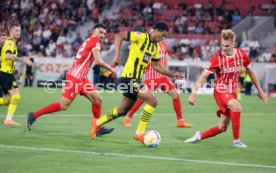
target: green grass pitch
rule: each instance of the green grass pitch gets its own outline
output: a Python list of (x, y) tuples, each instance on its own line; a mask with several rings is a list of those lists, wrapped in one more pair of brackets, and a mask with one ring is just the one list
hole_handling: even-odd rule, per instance
[[(241, 101), (243, 109), (241, 124), (241, 139), (249, 148), (241, 149), (232, 147), (232, 138), (231, 125), (227, 132), (201, 142), (197, 144), (187, 144), (183, 142), (197, 131), (203, 131), (218, 124), (218, 119), (215, 115), (216, 105), (212, 96), (197, 95), (197, 105), (193, 107), (187, 104), (188, 94), (181, 94), (184, 118), (193, 124), (193, 128), (187, 129), (176, 128), (176, 118), (170, 97), (165, 94), (156, 94), (159, 104), (153, 116), (147, 129), (157, 130), (161, 135), (162, 139), (160, 146), (156, 148), (148, 148), (132, 139), (139, 119), (140, 109), (133, 119), (132, 126), (128, 128), (123, 126), (122, 117), (104, 126), (117, 128), (112, 134), (97, 138), (96, 141), (91, 141), (89, 137), (91, 114), (91, 104), (83, 97), (78, 97), (67, 111), (41, 117), (35, 123), (31, 132), (24, 132), (27, 112), (36, 110), (53, 102), (59, 100), (61, 90), (57, 90), (54, 94), (49, 94), (40, 88), (20, 88), (21, 100), (13, 119), (22, 124), (20, 127), (14, 128), (0, 125), (0, 173), (37, 173), (42, 172), (49, 173), (87, 172), (118, 173), (126, 172), (130, 173), (139, 172), (159, 173), (163, 172), (216, 173), (228, 172), (239, 173), (253, 173), (257, 172), (261, 173), (276, 172), (276, 106), (276, 98), (270, 98), (270, 103), (266, 106), (257, 96), (245, 97)], [(102, 93), (103, 103), (102, 115), (119, 104), (121, 93), (107, 93)], [(7, 107), (0, 107), (0, 119), (3, 123), (5, 118)]]

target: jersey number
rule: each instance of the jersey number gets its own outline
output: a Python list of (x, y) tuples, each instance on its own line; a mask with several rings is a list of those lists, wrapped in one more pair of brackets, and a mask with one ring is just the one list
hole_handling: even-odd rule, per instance
[(78, 59), (82, 57), (81, 52), (84, 50), (87, 43), (88, 42), (84, 42), (80, 47), (77, 53), (76, 58)]

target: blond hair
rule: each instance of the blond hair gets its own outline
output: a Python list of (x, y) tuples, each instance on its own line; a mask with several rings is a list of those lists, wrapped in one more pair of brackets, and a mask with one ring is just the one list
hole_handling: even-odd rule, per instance
[(234, 42), (236, 38), (236, 36), (234, 32), (230, 29), (225, 29), (221, 31), (221, 35), (223, 40), (229, 40)]

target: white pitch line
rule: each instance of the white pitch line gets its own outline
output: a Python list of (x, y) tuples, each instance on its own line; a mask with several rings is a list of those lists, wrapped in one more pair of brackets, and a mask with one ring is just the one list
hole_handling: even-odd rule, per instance
[(68, 150), (53, 148), (41, 148), (31, 147), (17, 146), (13, 146), (2, 144), (1, 143), (0, 148), (9, 149), (27, 150), (40, 151), (54, 152), (69, 153), (88, 154), (93, 155), (112, 156), (116, 157), (135, 158), (149, 159), (156, 160), (164, 160), (179, 161), (183, 162), (202, 163), (216, 165), (238, 166), (244, 167), (248, 167), (263, 168), (276, 169), (276, 166), (267, 165), (251, 164), (243, 164), (227, 162), (212, 161), (204, 160), (196, 160), (180, 158), (166, 157), (151, 156), (139, 155), (122, 154), (116, 153), (103, 153), (92, 151), (69, 150)]
[[(55, 115), (44, 115), (46, 116), (63, 117), (92, 117), (92, 114), (59, 114)], [(215, 115), (215, 113), (190, 113), (192, 114), (187, 113), (189, 114), (185, 114), (183, 115), (192, 116), (198, 116), (205, 115), (203, 116), (210, 115)], [(244, 113), (244, 114), (249, 116), (254, 115), (273, 115), (276, 113)], [(160, 113), (157, 113), (153, 115), (160, 116), (168, 116), (175, 115), (175, 113), (167, 114)], [(25, 117), (26, 119), (27, 115), (28, 114), (24, 115), (20, 114), (22, 115), (15, 115), (15, 117)], [(141, 115), (136, 113), (136, 114), (133, 115)]]

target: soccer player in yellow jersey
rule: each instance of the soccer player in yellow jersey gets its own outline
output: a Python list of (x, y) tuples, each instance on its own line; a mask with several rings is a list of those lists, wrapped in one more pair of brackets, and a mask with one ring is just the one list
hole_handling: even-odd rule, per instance
[[(1, 52), (3, 44), (8, 37), (8, 35), (4, 32), (3, 31), (0, 35), (0, 62), (1, 60)], [(0, 84), (0, 105), (4, 104), (4, 100), (5, 102), (5, 103), (9, 101), (9, 98), (8, 97), (4, 98), (3, 99), (4, 94), (3, 90)], [(1, 62), (0, 64), (1, 66)]]
[(2, 47), (1, 53), (0, 78), (0, 85), (3, 91), (10, 99), (9, 99), (2, 97), (0, 99), (0, 106), (2, 106), (7, 105), (8, 107), (7, 116), (5, 122), (4, 120), (4, 125), (21, 125), (12, 120), (12, 118), (14, 114), (17, 107), (17, 105), (20, 99), (20, 96), (17, 83), (16, 82), (14, 75), (15, 71), (16, 61), (20, 60), (24, 63), (29, 65), (33, 65), (31, 61), (27, 58), (18, 59), (17, 57), (18, 53), (16, 42), (20, 37), (21, 31), (20, 25), (16, 23), (14, 23), (9, 26), (9, 38), (6, 39)]
[(121, 80), (119, 85), (126, 84), (122, 87), (123, 95), (122, 99), (118, 106), (109, 111), (103, 116), (100, 119), (91, 121), (92, 127), (90, 134), (91, 140), (95, 140), (97, 131), (102, 125), (119, 117), (127, 114), (138, 98), (142, 100), (146, 104), (143, 109), (137, 129), (134, 136), (134, 139), (143, 143), (143, 139), (146, 129), (146, 127), (149, 122), (150, 118), (154, 111), (157, 104), (157, 99), (145, 85), (142, 85), (142, 77), (149, 62), (152, 62), (154, 69), (160, 73), (170, 77), (181, 78), (185, 77), (183, 73), (176, 72), (174, 73), (169, 71), (158, 63), (159, 57), (159, 48), (158, 42), (162, 41), (166, 36), (169, 29), (165, 22), (158, 22), (154, 24), (153, 29), (150, 33), (130, 32), (122, 32), (116, 35), (115, 40), (115, 56), (113, 61), (112, 66), (116, 66), (119, 64), (120, 56), (120, 49), (123, 41), (129, 41), (131, 44), (131, 46), (128, 58), (121, 76)]

